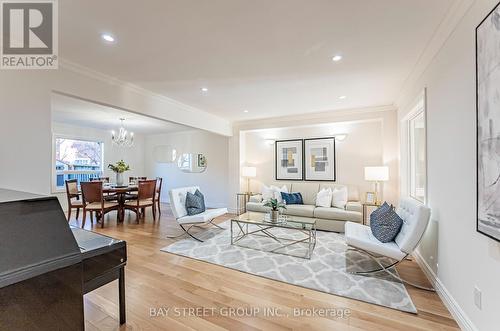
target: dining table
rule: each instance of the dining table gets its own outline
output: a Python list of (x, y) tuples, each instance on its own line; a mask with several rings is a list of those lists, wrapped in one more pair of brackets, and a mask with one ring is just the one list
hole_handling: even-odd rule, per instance
[(138, 187), (135, 183), (130, 183), (126, 185), (118, 185), (107, 183), (103, 183), (103, 194), (110, 196), (117, 195), (117, 201), (119, 205), (119, 210), (118, 208), (117, 217), (119, 223), (123, 222), (124, 218), (124, 207), (127, 195), (133, 192), (138, 192)]

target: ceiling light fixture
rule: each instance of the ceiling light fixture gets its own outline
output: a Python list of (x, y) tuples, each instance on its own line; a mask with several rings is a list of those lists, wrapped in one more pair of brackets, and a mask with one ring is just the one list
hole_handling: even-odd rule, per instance
[(242, 111), (245, 113), (246, 113), (250, 112), (247, 110)]
[(342, 58), (342, 56), (340, 55), (336, 55), (332, 57), (332, 61), (337, 62), (341, 60)]
[(347, 98), (347, 96), (343, 95), (341, 96), (339, 96), (338, 99), (343, 100)]
[(101, 38), (105, 41), (109, 43), (111, 43), (115, 42), (115, 38), (112, 35), (105, 33), (101, 35)]
[(201, 90), (203, 92), (208, 92), (208, 88), (206, 87), (202, 87)]
[(125, 119), (124, 118), (120, 118), (121, 124), (117, 135), (116, 136), (115, 131), (112, 131), (112, 143), (120, 147), (132, 147), (134, 144), (134, 133), (132, 132), (129, 133), (124, 127), (123, 123)]

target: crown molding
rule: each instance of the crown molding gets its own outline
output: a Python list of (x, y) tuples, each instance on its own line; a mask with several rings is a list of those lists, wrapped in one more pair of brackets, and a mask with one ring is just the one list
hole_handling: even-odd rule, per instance
[(420, 78), (444, 45), (459, 23), (471, 7), (475, 0), (460, 0), (453, 3), (450, 7), (446, 15), (437, 28), (432, 37), (427, 44), (414, 67), (404, 82), (397, 96), (395, 104), (400, 106), (405, 92), (409, 88)]
[(386, 112), (394, 112), (398, 109), (393, 105), (385, 105), (381, 106), (335, 110), (310, 113), (286, 116), (274, 117), (234, 122), (232, 126), (236, 129), (245, 130), (251, 130), (261, 128), (281, 126), (296, 126), (298, 122), (307, 125), (314, 124), (315, 121), (350, 121), (354, 120), (351, 116), (355, 116), (360, 120), (362, 116), (367, 116), (379, 114)]

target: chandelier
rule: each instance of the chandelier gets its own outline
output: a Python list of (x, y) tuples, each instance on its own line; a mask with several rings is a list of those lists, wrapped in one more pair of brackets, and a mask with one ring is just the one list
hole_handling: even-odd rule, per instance
[(124, 127), (123, 123), (125, 119), (124, 118), (120, 118), (121, 124), (117, 135), (114, 130), (113, 132), (112, 130), (112, 140), (113, 144), (118, 146), (121, 147), (132, 147), (134, 143), (134, 133), (132, 132), (129, 133)]

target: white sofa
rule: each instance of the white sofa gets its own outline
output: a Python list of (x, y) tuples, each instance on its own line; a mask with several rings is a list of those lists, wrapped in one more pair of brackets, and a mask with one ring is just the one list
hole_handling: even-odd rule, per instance
[[(300, 182), (278, 182), (268, 184), (280, 187), (286, 185), (288, 192), (293, 193), (300, 192), (302, 196), (304, 205), (287, 205), (284, 214), (292, 216), (308, 217), (316, 219), (316, 226), (318, 230), (322, 230), (340, 232), (344, 232), (344, 227), (346, 222), (362, 223), (362, 205), (360, 202), (358, 189), (353, 186), (330, 183)], [(321, 189), (329, 187), (333, 189), (341, 186), (346, 186), (348, 190), (348, 203), (344, 209), (333, 207), (316, 207), (316, 198), (317, 194)], [(246, 206), (247, 211), (266, 213), (271, 209), (264, 207), (264, 203), (260, 194), (252, 196)]]

